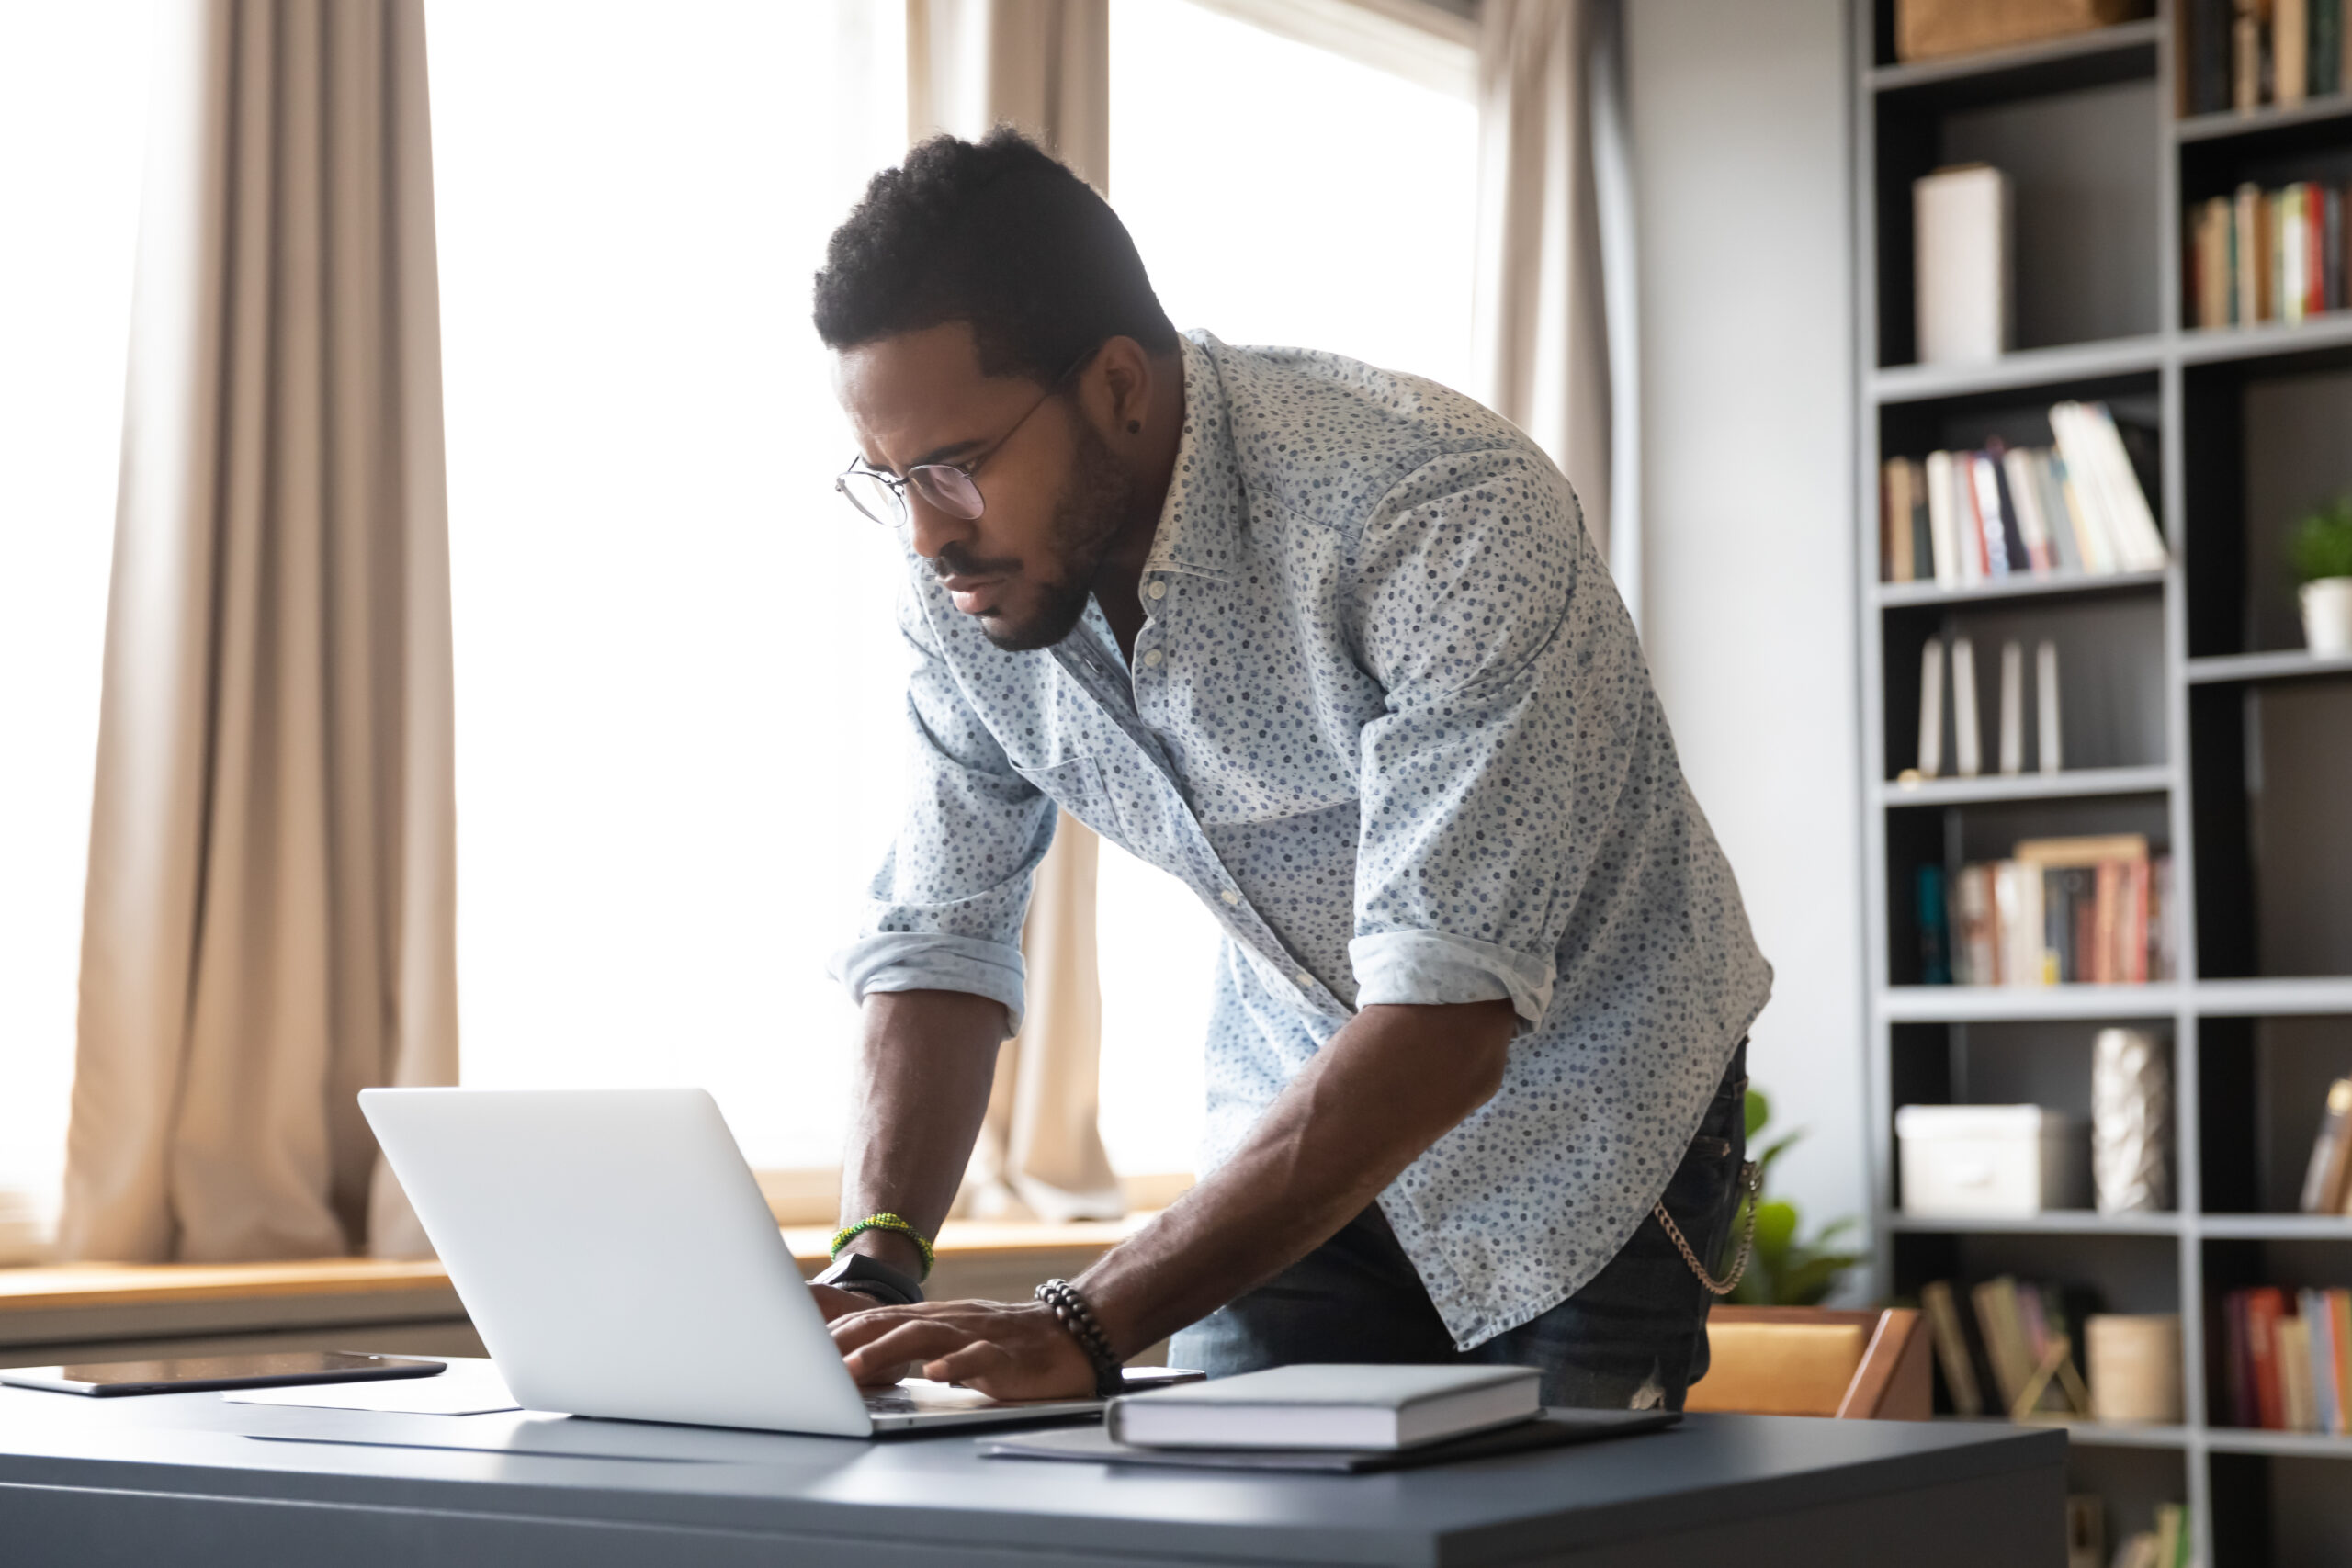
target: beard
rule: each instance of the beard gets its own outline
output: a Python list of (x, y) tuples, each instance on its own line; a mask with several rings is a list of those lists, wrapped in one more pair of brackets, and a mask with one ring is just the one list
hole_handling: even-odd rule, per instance
[[(1089, 421), (1072, 411), (1076, 453), (1070, 476), (1055, 505), (1047, 531), (1050, 575), (1037, 578), (1035, 604), (1018, 622), (999, 615), (981, 617), (981, 630), (994, 646), (1010, 653), (1043, 649), (1064, 639), (1082, 617), (1097, 572), (1129, 519), (1137, 489), (1136, 479)], [(944, 550), (939, 564), (944, 571), (957, 570)]]

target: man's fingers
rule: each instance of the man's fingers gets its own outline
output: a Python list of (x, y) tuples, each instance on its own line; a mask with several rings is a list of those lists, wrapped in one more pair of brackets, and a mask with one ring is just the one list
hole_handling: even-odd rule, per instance
[(983, 1325), (994, 1320), (991, 1303), (929, 1303), (910, 1306), (876, 1306), (835, 1318), (828, 1325), (838, 1348), (845, 1353), (873, 1341), (899, 1326), (910, 1324), (953, 1324), (965, 1329), (968, 1337), (978, 1337)]
[(948, 1321), (923, 1319), (899, 1323), (844, 1354), (844, 1361), (861, 1381), (874, 1381), (883, 1370), (913, 1362), (930, 1361), (951, 1354), (974, 1342), (971, 1330)]
[(886, 1307), (856, 1311), (832, 1319), (827, 1324), (837, 1348), (845, 1355), (876, 1339), (909, 1319), (906, 1309)]
[(990, 1374), (1014, 1371), (1014, 1358), (1000, 1345), (985, 1340), (976, 1340), (953, 1352), (927, 1362), (922, 1369), (922, 1375), (935, 1382), (963, 1383), (994, 1398), (999, 1395), (989, 1384)]

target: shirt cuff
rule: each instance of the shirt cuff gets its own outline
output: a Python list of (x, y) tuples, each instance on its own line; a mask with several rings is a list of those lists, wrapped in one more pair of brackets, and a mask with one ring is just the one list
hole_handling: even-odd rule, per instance
[(846, 987), (854, 1004), (870, 993), (933, 989), (962, 992), (996, 999), (1008, 1010), (1007, 1039), (1019, 1032), (1024, 1013), (1024, 962), (1018, 947), (979, 939), (939, 933), (881, 932), (863, 938), (835, 953), (828, 964), (828, 974)]
[(1396, 931), (1357, 936), (1350, 943), (1351, 963), (1357, 981), (1357, 1008), (1376, 1004), (1442, 1005), (1508, 998), (1521, 1020), (1520, 1034), (1540, 1021), (1549, 1006), (1556, 970), (1549, 957), (1536, 958), (1491, 943), (1435, 931)]

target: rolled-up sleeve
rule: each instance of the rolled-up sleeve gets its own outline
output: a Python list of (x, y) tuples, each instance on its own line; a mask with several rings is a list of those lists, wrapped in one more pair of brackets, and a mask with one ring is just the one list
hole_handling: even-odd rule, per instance
[(1007, 1008), (1009, 1033), (1018, 1032), (1024, 1009), (1021, 936), (1035, 867), (1050, 844), (1057, 818), (1052, 803), (1013, 768), (1000, 745), (969, 707), (939, 651), (914, 587), (899, 598), (899, 626), (914, 656), (907, 690), (910, 763), (907, 807), (895, 840), (869, 887), (857, 939), (833, 954), (828, 968), (858, 1002), (871, 993), (941, 988), (989, 997)]
[[(1408, 475), (1369, 522), (1358, 545), (1355, 589), (1349, 601), (1360, 657), (1385, 691), (1385, 708), (1360, 733), (1361, 815), (1351, 959), (1359, 1005), (1510, 999), (1524, 1033), (1550, 1007), (1561, 947), (1633, 755), (1644, 676), (1623, 640), (1590, 635), (1570, 608), (1578, 572), (1601, 569), (1565, 478), (1521, 451), (1453, 455)], [(1575, 596), (1622, 613), (1613, 594)]]

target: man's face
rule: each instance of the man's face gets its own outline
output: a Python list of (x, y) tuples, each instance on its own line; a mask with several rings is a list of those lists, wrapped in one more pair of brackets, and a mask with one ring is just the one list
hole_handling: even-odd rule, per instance
[(923, 463), (967, 467), (985, 456), (973, 477), (985, 504), (981, 517), (967, 520), (941, 512), (913, 486), (906, 493), (914, 549), (944, 581), (958, 611), (978, 617), (985, 634), (1001, 648), (1020, 652), (1059, 642), (1082, 615), (1095, 573), (1134, 505), (1136, 482), (1078, 405), (1079, 377), (1037, 406), (1046, 389), (1031, 379), (983, 376), (969, 325), (953, 322), (853, 347), (837, 355), (834, 385), (866, 463), (899, 476)]

